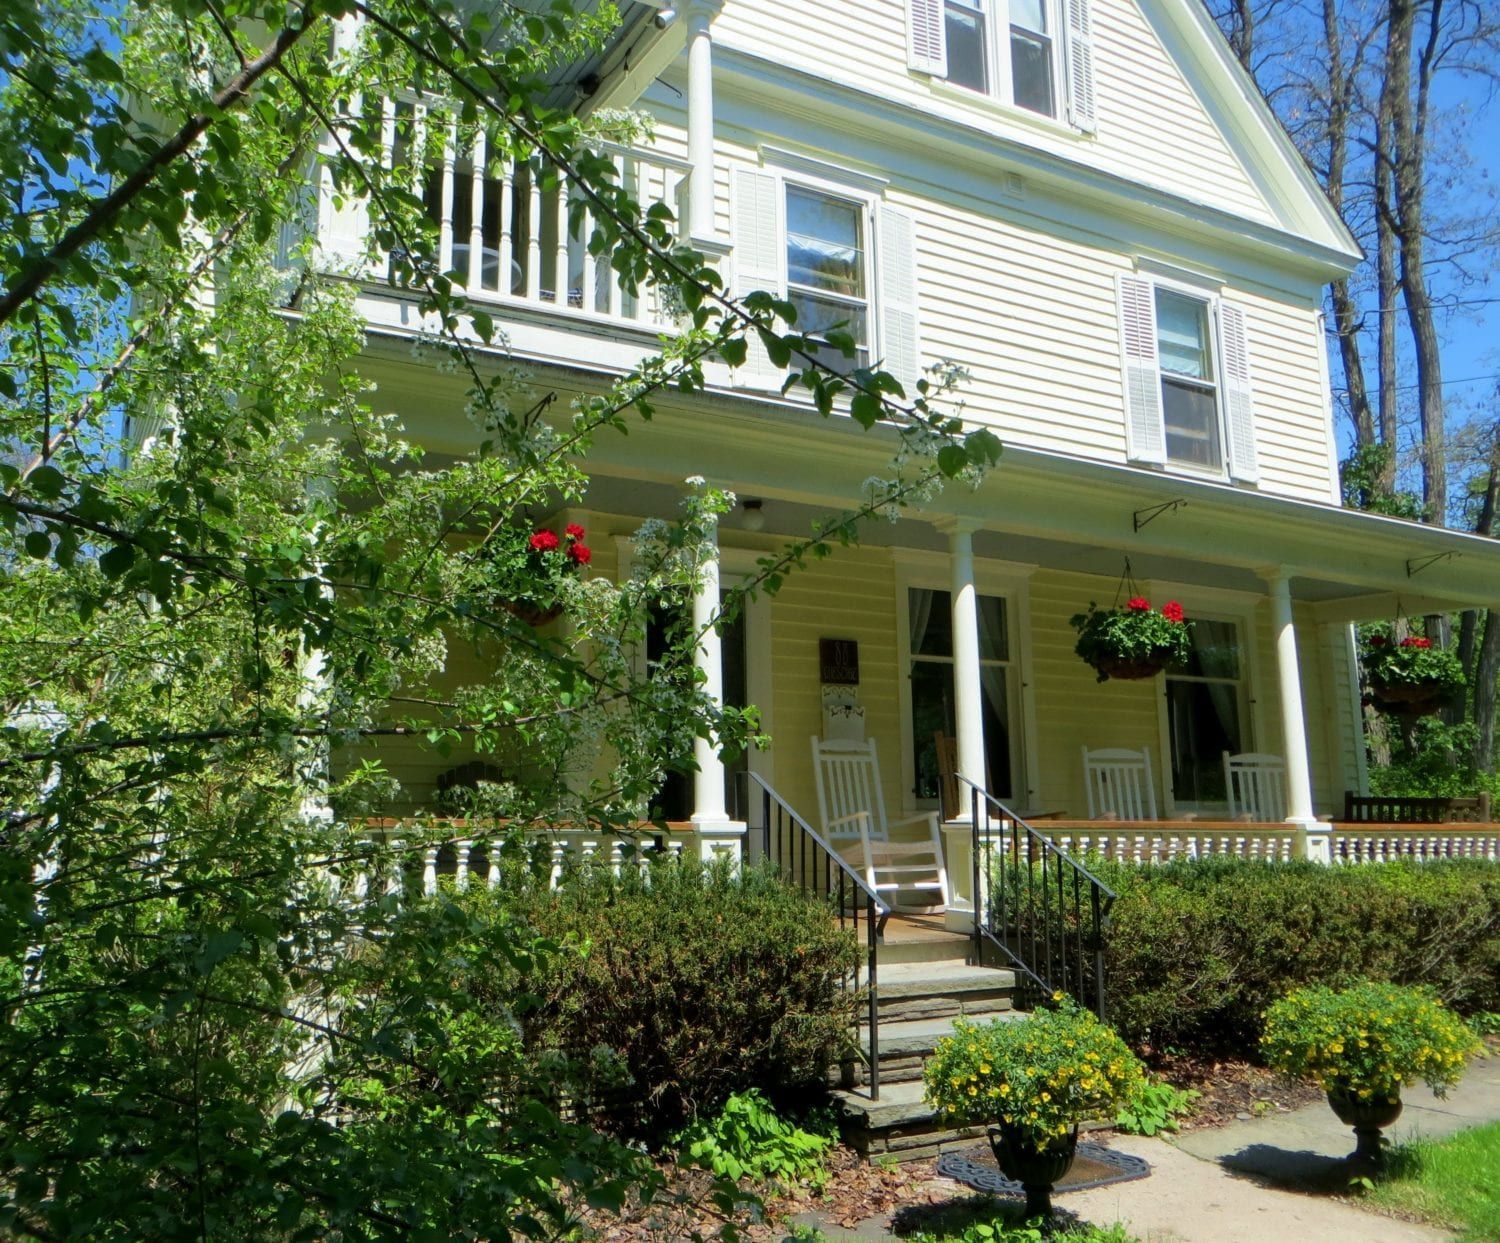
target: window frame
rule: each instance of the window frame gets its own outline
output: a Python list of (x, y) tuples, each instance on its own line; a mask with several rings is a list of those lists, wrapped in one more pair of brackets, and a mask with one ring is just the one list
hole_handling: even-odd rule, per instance
[[(1010, 721), (1010, 764), (1014, 788), (1009, 797), (1012, 806), (1035, 806), (1040, 782), (1031, 668), (1029, 579), (1036, 567), (1012, 563), (976, 561), (975, 582), (977, 594), (1001, 598), (1005, 602), (1008, 660), (982, 662), (1007, 667), (1006, 706)], [(940, 810), (940, 799), (918, 799), (915, 793), (916, 767), (914, 750), (910, 628), (910, 588), (952, 592), (951, 575), (932, 566), (933, 554), (897, 549), (895, 580), (897, 660), (902, 806), (904, 815)], [(945, 658), (922, 657), (938, 664)]]
[[(1229, 433), (1225, 411), (1223, 366), (1219, 307), (1221, 299), (1218, 289), (1158, 275), (1151, 274), (1153, 313), (1156, 324), (1157, 369), (1162, 423), (1162, 440), (1165, 465), (1169, 470), (1215, 480), (1226, 480), (1229, 476)], [(1196, 382), (1187, 377), (1178, 377), (1178, 381), (1204, 389), (1211, 388), (1218, 441), (1219, 466), (1211, 467), (1182, 459), (1173, 458), (1168, 450), (1168, 430), (1166, 416), (1168, 373), (1161, 363), (1161, 328), (1157, 293), (1162, 290), (1203, 304), (1207, 349), (1213, 377), (1212, 383)]]
[[(1268, 735), (1262, 715), (1256, 621), (1257, 596), (1226, 589), (1203, 589), (1184, 584), (1157, 582), (1145, 587), (1152, 601), (1179, 600), (1189, 619), (1229, 623), (1236, 627), (1240, 649), (1239, 712), (1242, 749), (1248, 752), (1259, 751)], [(1158, 731), (1164, 813), (1195, 812), (1225, 818), (1228, 813), (1228, 801), (1207, 802), (1178, 798), (1173, 782), (1172, 741), (1168, 684), (1175, 675), (1165, 670), (1159, 678), (1158, 709)], [(1229, 680), (1182, 676), (1178, 680), (1208, 683)]]
[(1066, 65), (1064, 60), (1065, 18), (1061, 0), (1040, 0), (1047, 27), (1047, 32), (1028, 32), (1048, 40), (1052, 104), (1052, 112), (1039, 112), (1016, 102), (1011, 43), (1014, 24), (1011, 18), (1011, 0), (940, 0), (941, 16), (945, 29), (950, 4), (981, 12), (984, 32), (984, 62), (987, 81), (985, 89), (981, 90), (946, 76), (941, 79), (948, 87), (972, 96), (995, 102), (1021, 115), (1067, 126)]
[[(778, 197), (777, 206), (782, 292), (789, 302), (792, 291), (789, 256), (788, 191), (795, 188), (851, 204), (858, 209), (862, 242), (862, 277), (866, 294), (863, 304), (866, 321), (866, 340), (864, 346), (867, 362), (879, 358), (879, 297), (876, 247), (881, 243), (876, 232), (876, 196), (855, 186), (804, 172), (773, 168), (778, 180)], [(798, 286), (799, 291), (857, 308), (858, 302), (835, 293)], [(851, 368), (859, 365), (858, 355), (849, 360), (840, 356), (833, 361), (848, 364)]]

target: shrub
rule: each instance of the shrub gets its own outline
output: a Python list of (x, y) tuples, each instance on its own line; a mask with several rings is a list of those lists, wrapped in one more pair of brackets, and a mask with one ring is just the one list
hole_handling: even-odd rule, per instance
[(1342, 992), (1322, 987), (1295, 990), (1267, 1009), (1261, 1047), (1268, 1065), (1287, 1074), (1314, 1079), (1325, 1090), (1364, 1100), (1398, 1101), (1401, 1087), (1422, 1080), (1440, 1097), (1460, 1078), (1466, 1061), (1481, 1049), (1473, 1031), (1425, 990), (1364, 982)]
[(678, 1138), (682, 1158), (734, 1180), (747, 1177), (757, 1181), (773, 1180), (786, 1182), (823, 1181), (825, 1155), (833, 1142), (831, 1137), (805, 1130), (780, 1118), (758, 1088), (732, 1095), (717, 1116), (709, 1120), (701, 1119), (689, 1126)]
[(1500, 1008), (1500, 868), (1481, 860), (1337, 867), (1215, 859), (1139, 869), (1102, 864), (1096, 869), (1117, 894), (1106, 943), (1109, 1016), (1128, 1039), (1164, 1047), (1193, 1044), (1247, 1057), (1256, 1056), (1263, 1007), (1289, 989), (1310, 985), (1347, 986), (1363, 979), (1430, 986), (1439, 998), (1464, 1014)]
[(1052, 1006), (1019, 1020), (998, 1019), (982, 1026), (955, 1021), (953, 1036), (942, 1039), (924, 1068), (925, 1097), (948, 1119), (961, 1123), (997, 1122), (1029, 1136), (1039, 1147), (1084, 1121), (1113, 1117), (1121, 1102), (1130, 1097), (1143, 1077), (1139, 1062), (1116, 1033), (1066, 997), (1055, 995)]
[[(604, 1068), (610, 1050), (631, 1081), (625, 1087), (603, 1076), (582, 1108), (591, 1122), (610, 1133), (660, 1144), (696, 1118), (719, 1111), (734, 1093), (757, 1087), (778, 1104), (805, 1097), (808, 1090), (824, 1087), (829, 1066), (847, 1048), (856, 998), (841, 987), (858, 960), (858, 948), (828, 905), (792, 889), (763, 871), (660, 861), (616, 877), (606, 867), (582, 868), (553, 891), (544, 878), (509, 874), (498, 888), (471, 891), (465, 901), (480, 909), (490, 904), (550, 941), (572, 946), (575, 952), (544, 957), (543, 977), (519, 1016), (528, 1049), (554, 1049)], [(513, 1005), (506, 981), (494, 981), (493, 1004)]]

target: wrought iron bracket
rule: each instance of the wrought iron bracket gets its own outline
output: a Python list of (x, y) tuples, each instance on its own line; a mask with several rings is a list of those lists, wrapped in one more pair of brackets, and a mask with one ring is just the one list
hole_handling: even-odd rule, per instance
[(1405, 563), (1407, 578), (1412, 577), (1440, 561), (1450, 560), (1461, 554), (1454, 551), (1445, 551), (1422, 558), (1408, 559)]
[(1156, 518), (1167, 512), (1171, 512), (1187, 506), (1188, 502), (1185, 498), (1175, 498), (1155, 506), (1144, 508), (1133, 513), (1133, 524), (1135, 532), (1139, 532)]

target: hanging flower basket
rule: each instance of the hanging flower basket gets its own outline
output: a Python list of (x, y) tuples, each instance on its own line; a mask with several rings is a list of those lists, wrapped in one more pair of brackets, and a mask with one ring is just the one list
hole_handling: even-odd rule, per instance
[(1171, 600), (1157, 612), (1143, 596), (1132, 595), (1124, 605), (1102, 610), (1092, 601), (1087, 611), (1070, 618), (1070, 624), (1079, 632), (1075, 652), (1096, 671), (1100, 683), (1111, 679), (1138, 680), (1152, 678), (1169, 666), (1185, 661), (1191, 652), (1189, 628), (1180, 603)]
[(1361, 662), (1368, 686), (1368, 700), (1378, 711), (1390, 715), (1413, 718), (1434, 714), (1463, 691), (1467, 683), (1461, 664), (1453, 653), (1436, 647), (1425, 637), (1409, 636), (1397, 642), (1388, 634), (1376, 631), (1365, 638)]
[(538, 528), (523, 536), (518, 533), (497, 533), (484, 548), (484, 563), (493, 585), (492, 604), (534, 627), (543, 626), (561, 616), (565, 608), (563, 594), (566, 582), (578, 576), (591, 561), (592, 551), (584, 541), (585, 529), (577, 524), (567, 524), (561, 537), (549, 528)]

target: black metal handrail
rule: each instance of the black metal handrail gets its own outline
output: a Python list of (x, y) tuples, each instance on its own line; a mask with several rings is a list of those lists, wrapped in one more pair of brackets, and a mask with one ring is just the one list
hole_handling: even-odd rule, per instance
[[(862, 1024), (857, 1005), (853, 1025), (854, 1042), (868, 1062), (868, 1098), (879, 1100), (878, 952), (881, 928), (890, 911), (874, 890), (819, 833), (757, 774), (747, 771), (748, 807), (758, 788), (761, 819), (762, 858), (790, 885), (832, 903), (842, 929), (850, 929), (866, 943), (863, 970), (857, 963), (844, 984), (853, 997), (864, 989), (867, 1016)], [(867, 1028), (867, 1039), (861, 1039), (861, 1028)]]
[(971, 795), (975, 960), (981, 961), (985, 942), (995, 947), (1046, 996), (1062, 991), (1103, 1018), (1106, 1014), (1105, 941), (1115, 893), (1078, 861), (985, 790), (960, 776)]

